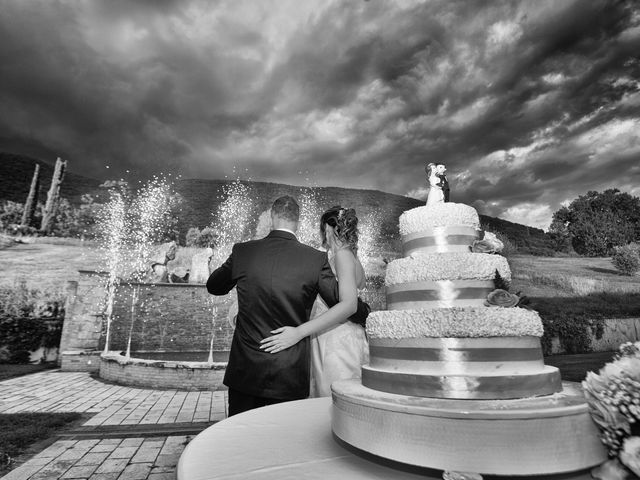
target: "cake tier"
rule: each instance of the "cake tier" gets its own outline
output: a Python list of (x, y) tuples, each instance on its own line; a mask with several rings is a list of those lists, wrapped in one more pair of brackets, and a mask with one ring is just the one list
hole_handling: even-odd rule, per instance
[(480, 229), (480, 224), (478, 214), (474, 208), (464, 204), (454, 203), (443, 203), (427, 207), (427, 206), (418, 207), (404, 212), (399, 218), (399, 229), (402, 236), (430, 230), (439, 227), (450, 227), (455, 226), (470, 227), (475, 230)]
[(560, 374), (557, 368), (544, 365), (539, 337), (495, 337), (491, 338), (446, 338), (370, 339), (370, 364), (362, 367), (362, 385), (376, 390), (405, 395), (436, 398), (467, 399), (510, 399), (553, 394), (561, 390)]
[(606, 452), (598, 437), (598, 433), (578, 384), (565, 383), (562, 393), (548, 396), (517, 400), (451, 400), (411, 397), (373, 390), (361, 385), (358, 380), (344, 380), (332, 383), (333, 404), (332, 417), (332, 430), (337, 437), (349, 444), (367, 452), (402, 463), (444, 470), (509, 476), (551, 475), (585, 470), (607, 460)]
[(483, 307), (463, 308), (458, 307), (448, 308), (386, 311), (376, 311), (371, 313), (367, 319), (366, 333), (370, 339), (382, 339), (386, 338), (395, 339), (418, 338), (476, 338), (499, 337), (519, 337), (526, 336), (541, 337), (543, 333), (542, 321), (535, 311), (517, 307), (510, 308), (498, 307)]
[(511, 277), (510, 269), (506, 258), (500, 255), (481, 253), (462, 252), (458, 253), (438, 254), (428, 254), (394, 260), (388, 264), (385, 279), (386, 286), (425, 281), (458, 280), (494, 280), (497, 270), (503, 279), (509, 281)]
[(469, 252), (473, 242), (481, 237), (481, 231), (471, 226), (444, 226), (432, 228), (402, 236), (402, 249), (403, 257), (413, 256), (421, 254), (440, 253)]

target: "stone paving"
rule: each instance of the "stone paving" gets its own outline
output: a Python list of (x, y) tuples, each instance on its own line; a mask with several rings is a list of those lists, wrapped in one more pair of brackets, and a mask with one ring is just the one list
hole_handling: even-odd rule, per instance
[[(177, 461), (191, 437), (207, 425), (226, 418), (227, 391), (212, 391), (189, 392), (173, 390), (155, 390), (107, 384), (83, 372), (63, 372), (55, 370), (41, 372), (11, 379), (0, 382), (0, 413), (37, 412), (76, 412), (93, 415), (75, 433), (71, 432), (6, 475), (1, 480), (56, 480), (60, 479), (111, 480), (174, 480)], [(188, 435), (175, 433), (181, 430), (191, 430)], [(137, 435), (142, 430), (147, 433)]]

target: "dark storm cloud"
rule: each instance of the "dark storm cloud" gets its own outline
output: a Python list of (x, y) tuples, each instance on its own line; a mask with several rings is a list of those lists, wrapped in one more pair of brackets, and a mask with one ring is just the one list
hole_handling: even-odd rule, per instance
[(256, 180), (369, 188), (417, 196), (425, 195), (424, 165), (431, 160), (447, 164), (455, 201), (476, 205), (482, 212), (546, 228), (560, 204), (592, 189), (599, 190), (615, 186), (640, 196), (637, 160), (640, 155), (640, 8), (635, 2), (601, 1), (472, 2), (464, 1), (304, 1), (141, 1), (27, 2), (0, 0), (0, 63), (0, 149), (68, 158), (75, 171), (104, 178), (130, 170), (138, 174), (165, 171), (210, 178), (239, 174)]

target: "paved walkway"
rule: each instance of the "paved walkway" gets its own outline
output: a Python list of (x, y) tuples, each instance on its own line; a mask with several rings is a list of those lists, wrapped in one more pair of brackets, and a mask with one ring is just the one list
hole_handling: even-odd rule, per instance
[[(101, 480), (174, 480), (178, 459), (190, 439), (209, 425), (226, 417), (227, 391), (211, 392), (188, 392), (173, 390), (156, 390), (112, 385), (93, 378), (87, 373), (62, 372), (58, 370), (48, 370), (0, 382), (0, 413), (35, 412), (77, 412), (93, 415), (80, 427), (62, 434), (60, 439), (0, 479), (5, 480), (49, 480), (68, 479)], [(545, 358), (545, 363), (559, 366), (564, 380), (581, 381), (588, 370), (596, 371), (612, 358), (613, 351), (575, 355), (559, 355)]]
[(174, 390), (156, 390), (121, 386), (103, 383), (86, 373), (53, 371), (36, 373), (0, 382), (0, 413), (37, 412), (76, 412), (93, 415), (81, 427), (63, 434), (60, 439), (6, 475), (1, 480), (48, 480), (69, 479), (102, 480), (173, 480), (178, 459), (190, 439), (209, 425), (226, 417), (226, 391), (187, 392)]

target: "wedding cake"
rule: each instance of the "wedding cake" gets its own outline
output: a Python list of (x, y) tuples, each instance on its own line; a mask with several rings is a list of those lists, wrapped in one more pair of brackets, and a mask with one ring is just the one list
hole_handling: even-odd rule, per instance
[(370, 363), (362, 367), (362, 380), (339, 381), (333, 384), (333, 431), (339, 438), (360, 449), (400, 462), (437, 469), (503, 475), (542, 475), (580, 471), (602, 462), (606, 457), (578, 386), (561, 382), (559, 371), (554, 367), (544, 365), (540, 341), (544, 329), (537, 312), (519, 307), (485, 306), (486, 297), (496, 288), (496, 281), (509, 283), (511, 274), (507, 260), (501, 255), (472, 252), (470, 246), (483, 237), (477, 212), (470, 206), (453, 203), (438, 203), (406, 211), (399, 218), (403, 257), (388, 264), (385, 279), (387, 310), (372, 313), (366, 322), (370, 346)]

